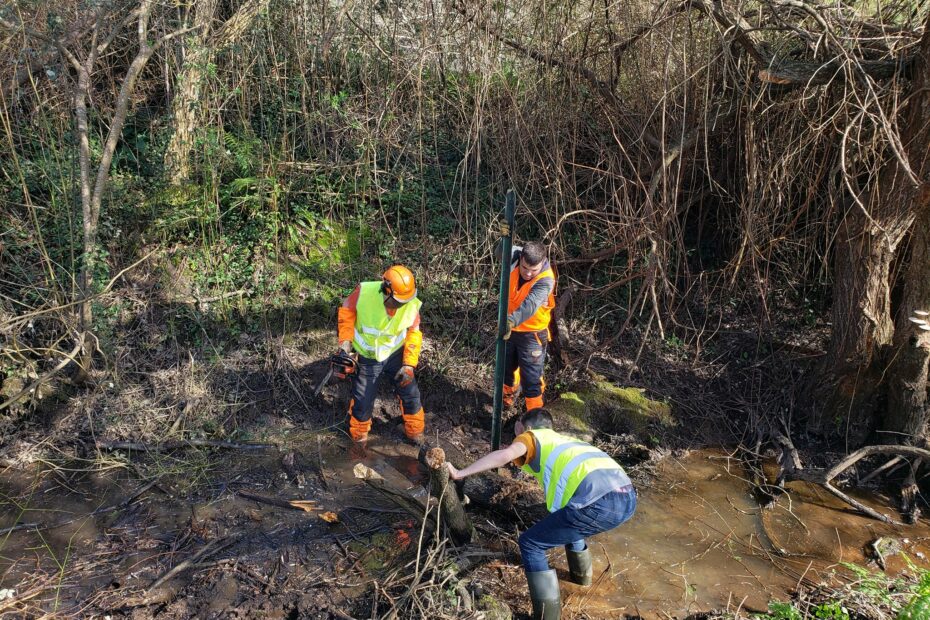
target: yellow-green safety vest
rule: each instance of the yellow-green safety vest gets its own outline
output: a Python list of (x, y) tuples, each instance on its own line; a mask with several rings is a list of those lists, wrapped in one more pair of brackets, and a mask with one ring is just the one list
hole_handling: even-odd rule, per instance
[(384, 302), (380, 281), (361, 282), (359, 296), (356, 306), (356, 319), (353, 346), (354, 350), (363, 356), (381, 362), (387, 359), (390, 355), (403, 346), (407, 330), (414, 324), (422, 301), (415, 299), (397, 308), (393, 317), (388, 315)]
[(535, 477), (540, 483), (545, 493), (547, 509), (552, 512), (562, 508), (568, 503), (585, 477), (593, 471), (610, 469), (623, 470), (609, 455), (585, 442), (562, 435), (549, 429), (531, 429), (537, 444), (537, 452), (532, 462), (525, 463), (521, 469)]

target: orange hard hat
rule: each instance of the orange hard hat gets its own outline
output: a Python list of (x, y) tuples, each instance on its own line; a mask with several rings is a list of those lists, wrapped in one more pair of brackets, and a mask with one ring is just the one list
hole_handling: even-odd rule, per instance
[(417, 293), (414, 276), (412, 272), (407, 268), (401, 265), (393, 265), (383, 273), (383, 277), (382, 292), (391, 297), (399, 303), (407, 303), (416, 297)]

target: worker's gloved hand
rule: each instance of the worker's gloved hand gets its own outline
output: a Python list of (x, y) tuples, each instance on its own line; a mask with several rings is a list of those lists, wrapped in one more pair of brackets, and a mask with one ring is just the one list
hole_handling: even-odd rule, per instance
[(499, 234), (501, 237), (510, 236), (511, 232), (510, 226), (507, 222), (502, 220), (499, 224)]
[(511, 336), (512, 331), (514, 324), (511, 319), (507, 319), (507, 321), (502, 338), (506, 342)]
[(339, 343), (339, 349), (346, 353), (351, 353), (353, 349), (351, 341), (346, 340)]
[(414, 367), (407, 365), (403, 365), (395, 375), (394, 378), (397, 383), (398, 387), (406, 387), (412, 383), (414, 379)]

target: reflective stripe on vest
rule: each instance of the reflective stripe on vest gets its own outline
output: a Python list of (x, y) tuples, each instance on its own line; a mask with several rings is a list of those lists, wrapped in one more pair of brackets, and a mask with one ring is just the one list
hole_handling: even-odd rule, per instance
[(403, 346), (408, 328), (414, 324), (422, 302), (417, 298), (397, 308), (393, 317), (388, 314), (384, 304), (384, 297), (380, 290), (382, 282), (374, 281), (360, 283), (360, 291), (356, 307), (356, 321), (353, 346), (359, 354), (380, 362), (385, 360), (393, 353)]
[(534, 284), (543, 278), (548, 277), (553, 279), (553, 288), (546, 301), (539, 307), (534, 315), (519, 325), (514, 327), (514, 331), (540, 331), (548, 328), (552, 309), (555, 307), (555, 273), (547, 261), (547, 267), (532, 279), (519, 286), (520, 277), (519, 266), (513, 269), (510, 275), (508, 313), (512, 315), (528, 295)]
[(562, 508), (569, 502), (580, 484), (589, 473), (599, 470), (613, 469), (623, 472), (623, 468), (604, 452), (586, 443), (559, 434), (549, 429), (535, 429), (530, 431), (536, 443), (537, 451), (534, 461), (539, 464), (538, 472), (528, 463), (520, 468), (535, 477), (540, 483), (545, 493), (547, 509), (552, 512)]

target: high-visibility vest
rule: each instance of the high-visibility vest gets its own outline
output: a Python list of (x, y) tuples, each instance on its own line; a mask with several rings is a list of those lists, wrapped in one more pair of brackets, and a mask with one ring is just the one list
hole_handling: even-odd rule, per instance
[[(512, 314), (521, 304), (527, 296), (535, 283), (544, 277), (550, 277), (555, 283), (555, 273), (549, 265), (532, 279), (519, 286), (520, 277), (519, 266), (515, 267), (510, 274), (508, 314)], [(514, 327), (513, 331), (540, 331), (548, 328), (552, 310), (555, 306), (554, 286), (546, 301), (541, 305), (534, 315), (519, 325)]]
[(523, 465), (521, 469), (535, 477), (541, 485), (545, 493), (547, 509), (552, 512), (562, 508), (568, 503), (585, 477), (593, 471), (614, 469), (626, 475), (623, 469), (609, 455), (585, 442), (565, 436), (548, 429), (534, 429), (530, 431), (537, 443), (537, 450), (533, 460)]
[(422, 303), (418, 298), (398, 307), (393, 316), (389, 315), (384, 305), (384, 297), (381, 291), (382, 281), (361, 282), (356, 309), (356, 318), (353, 345), (354, 350), (363, 356), (381, 362), (385, 360), (393, 353), (403, 346), (407, 331), (414, 323)]

